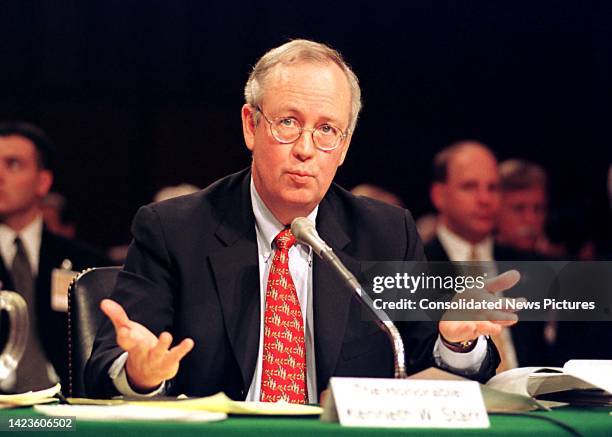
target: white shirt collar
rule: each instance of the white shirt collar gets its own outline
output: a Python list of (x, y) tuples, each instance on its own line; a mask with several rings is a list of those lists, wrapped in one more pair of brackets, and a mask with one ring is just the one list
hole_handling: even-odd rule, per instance
[[(268, 259), (272, 252), (272, 246), (274, 238), (286, 227), (281, 224), (267, 207), (259, 195), (255, 187), (252, 177), (251, 176), (250, 187), (251, 202), (256, 223), (256, 227), (259, 250), (263, 252), (264, 259)], [(318, 211), (318, 204), (311, 213), (306, 217), (315, 224)], [(311, 249), (303, 245), (299, 245), (309, 253)]]
[(490, 235), (478, 243), (474, 245), (451, 231), (444, 224), (440, 224), (437, 228), (437, 236), (451, 261), (469, 261), (471, 252), (473, 247), (475, 248), (476, 254), (479, 261), (494, 261), (493, 246), (494, 248), (493, 239)]
[(21, 240), (28, 257), (33, 276), (38, 273), (38, 265), (43, 228), (43, 220), (42, 215), (38, 215), (35, 219), (18, 233), (4, 223), (0, 223), (0, 253), (6, 268), (10, 271), (16, 251), (14, 240), (18, 235)]

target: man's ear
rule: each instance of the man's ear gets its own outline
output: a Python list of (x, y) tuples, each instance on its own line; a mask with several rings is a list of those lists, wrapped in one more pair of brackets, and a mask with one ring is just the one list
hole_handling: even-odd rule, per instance
[(42, 198), (46, 196), (50, 190), (53, 182), (53, 173), (49, 170), (44, 169), (39, 171), (38, 177), (37, 188), (37, 193), (40, 198)]
[(340, 160), (338, 166), (341, 166), (345, 160), (351, 141), (352, 137), (352, 133), (349, 133), (343, 142), (341, 146), (342, 148)]
[(249, 104), (244, 104), (241, 111), (242, 124), (243, 130), (243, 134), (246, 146), (251, 151), (253, 151), (255, 140), (255, 129), (256, 129), (254, 117), (255, 113), (255, 109)]
[(431, 185), (430, 192), (430, 196), (431, 200), (437, 211), (444, 211), (446, 202), (446, 184), (439, 182), (435, 182)]

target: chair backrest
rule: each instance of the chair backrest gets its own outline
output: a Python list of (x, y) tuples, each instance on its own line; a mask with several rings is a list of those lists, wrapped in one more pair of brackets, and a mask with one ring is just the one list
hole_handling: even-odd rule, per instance
[(69, 352), (69, 379), (68, 396), (77, 397), (85, 397), (85, 392), (83, 376), (86, 363), (91, 354), (96, 333), (105, 315), (99, 309), (99, 302), (110, 295), (114, 287), (120, 267), (101, 267), (89, 269), (79, 274), (70, 285), (68, 296), (68, 330)]

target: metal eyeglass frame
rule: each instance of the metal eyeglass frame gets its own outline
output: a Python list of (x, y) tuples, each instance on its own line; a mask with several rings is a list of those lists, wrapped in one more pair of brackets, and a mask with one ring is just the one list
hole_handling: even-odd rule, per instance
[[(318, 149), (322, 151), (332, 151), (336, 149), (347, 136), (347, 134), (332, 124), (326, 123), (328, 125), (337, 130), (341, 134), (337, 137), (334, 147), (328, 148), (320, 147), (317, 141), (314, 136), (314, 133), (318, 130), (320, 126), (315, 128), (306, 128), (301, 125), (297, 119), (296, 121), (299, 126), (299, 132), (298, 136), (294, 139), (290, 141), (284, 140), (279, 138), (275, 133), (273, 126), (273, 121), (270, 120), (259, 106), (255, 106), (256, 111), (262, 114), (263, 117), (266, 121), (268, 123), (270, 132), (274, 139), (282, 144), (290, 144), (295, 142), (299, 140), (302, 135), (304, 131), (310, 132), (314, 146)], [(273, 119), (275, 121), (284, 118), (289, 118), (287, 117), (278, 117)]]

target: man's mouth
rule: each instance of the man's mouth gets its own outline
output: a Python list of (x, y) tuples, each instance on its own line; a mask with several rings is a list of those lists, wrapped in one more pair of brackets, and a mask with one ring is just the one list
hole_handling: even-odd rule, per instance
[(287, 173), (292, 180), (297, 183), (303, 184), (309, 182), (313, 177), (313, 175), (307, 172), (299, 171), (289, 171)]

